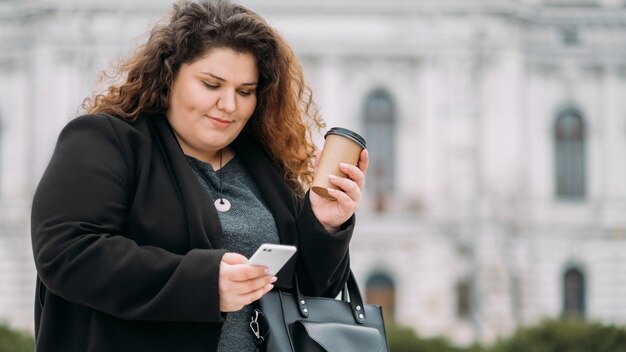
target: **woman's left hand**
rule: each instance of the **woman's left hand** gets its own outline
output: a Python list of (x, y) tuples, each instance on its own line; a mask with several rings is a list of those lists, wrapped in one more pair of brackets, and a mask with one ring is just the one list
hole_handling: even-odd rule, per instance
[(368, 153), (365, 148), (361, 153), (359, 161), (357, 166), (342, 163), (340, 166), (341, 171), (346, 174), (349, 178), (344, 178), (333, 175), (330, 176), (330, 183), (338, 187), (338, 190), (328, 188), (329, 194), (335, 199), (327, 199), (320, 196), (314, 192), (309, 192), (309, 196), (313, 212), (316, 217), (328, 232), (332, 233), (336, 233), (339, 229), (355, 212), (361, 199), (362, 192), (365, 181), (365, 175), (369, 162)]

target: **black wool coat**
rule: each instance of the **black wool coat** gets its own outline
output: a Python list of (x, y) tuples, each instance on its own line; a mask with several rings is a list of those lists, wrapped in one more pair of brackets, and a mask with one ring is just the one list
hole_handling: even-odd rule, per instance
[[(31, 221), (32, 241), (37, 274), (35, 313), (36, 344), (38, 352), (212, 351), (216, 349), (225, 315), (219, 309), (218, 273), (221, 257), (227, 251), (221, 248), (221, 225), (213, 202), (197, 181), (167, 121), (164, 116), (143, 116), (132, 122), (103, 114), (82, 116), (69, 122), (60, 135), (53, 155), (34, 195)], [(254, 179), (275, 219), (281, 243), (297, 245), (298, 255), (279, 275), (278, 287), (290, 287), (290, 274), (295, 270), (304, 294), (335, 297), (350, 274), (348, 248), (355, 220), (351, 218), (336, 235), (327, 233), (312, 213), (308, 197), (298, 198), (286, 183), (282, 174), (261, 147), (241, 135), (231, 146)]]

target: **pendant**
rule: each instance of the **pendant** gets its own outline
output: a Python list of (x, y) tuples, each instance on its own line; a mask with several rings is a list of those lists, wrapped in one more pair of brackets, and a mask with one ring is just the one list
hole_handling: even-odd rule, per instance
[(227, 199), (223, 198), (218, 198), (214, 203), (215, 206), (217, 210), (221, 212), (225, 212), (229, 210), (231, 208), (231, 204), (230, 203)]

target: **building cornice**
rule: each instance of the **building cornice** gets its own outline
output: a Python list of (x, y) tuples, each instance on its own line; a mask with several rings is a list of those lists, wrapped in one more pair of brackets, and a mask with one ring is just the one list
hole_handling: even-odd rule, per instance
[[(608, 25), (617, 25), (626, 26), (626, 6), (554, 6), (507, 0), (389, 0), (385, 1), (373, 0), (240, 0), (241, 3), (264, 15), (279, 16), (298, 15), (344, 15), (355, 16), (364, 15), (387, 16), (455, 16), (459, 15), (470, 16), (498, 16), (525, 22), (544, 24)], [(95, 1), (75, 1), (38, 0), (34, 1), (18, 1), (0, 2), (0, 22), (18, 21), (57, 12), (68, 12), (96, 14), (118, 14), (139, 13), (150, 16), (163, 16), (171, 6), (171, 0), (137, 0), (133, 1), (113, 0), (105, 2)]]
[(506, 0), (475, 0), (471, 1), (463, 0), (390, 0), (386, 1), (374, 0), (319, 0), (315, 1), (303, 0), (240, 0), (243, 4), (263, 14), (281, 15), (292, 14), (333, 14), (356, 15), (397, 15), (402, 16), (425, 15), (499, 15), (532, 21), (572, 21), (603, 24), (608, 21), (626, 23), (626, 7), (608, 6), (581, 4), (577, 6), (558, 6)]

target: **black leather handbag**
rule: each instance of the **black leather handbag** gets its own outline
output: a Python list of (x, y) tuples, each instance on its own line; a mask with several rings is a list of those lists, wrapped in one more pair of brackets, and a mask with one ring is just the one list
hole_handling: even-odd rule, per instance
[(341, 294), (341, 300), (321, 297), (305, 297), (301, 294), (296, 280), (294, 294), (278, 289), (274, 289), (262, 297), (258, 302), (259, 306), (252, 314), (250, 326), (255, 335), (258, 351), (277, 352), (370, 352), (389, 352), (381, 306), (364, 305), (357, 283), (351, 272), (348, 281)]

